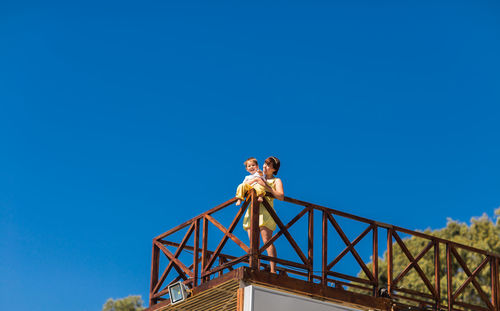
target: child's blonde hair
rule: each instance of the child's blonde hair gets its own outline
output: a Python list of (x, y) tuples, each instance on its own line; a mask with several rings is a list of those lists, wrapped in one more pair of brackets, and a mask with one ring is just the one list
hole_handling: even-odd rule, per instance
[(255, 157), (251, 157), (249, 158), (243, 163), (246, 168), (248, 162), (251, 162), (255, 163), (258, 167), (258, 162), (256, 158)]

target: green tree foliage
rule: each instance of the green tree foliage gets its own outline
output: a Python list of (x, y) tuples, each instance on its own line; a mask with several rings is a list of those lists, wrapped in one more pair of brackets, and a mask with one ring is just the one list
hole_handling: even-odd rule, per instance
[[(480, 217), (471, 218), (470, 224), (464, 223), (449, 219), (446, 228), (433, 230), (427, 229), (423, 233), (495, 253), (500, 253), (500, 207), (495, 212), (494, 221), (485, 214)], [(411, 268), (409, 273), (398, 282), (397, 287), (430, 294), (428, 289), (414, 268)], [(409, 259), (394, 240), (393, 247), (393, 273), (395, 278), (409, 263)], [(442, 302), (445, 301), (447, 290), (446, 253), (445, 245), (440, 244), (440, 283)], [(423, 258), (417, 262), (431, 283), (434, 285), (434, 252), (432, 247)], [(428, 245), (429, 240), (413, 236), (402, 239), (414, 258)], [(471, 272), (475, 270), (486, 256), (457, 248), (459, 255), (464, 259)], [(477, 291), (472, 284), (468, 284), (458, 301), (480, 305), (484, 305)], [(455, 258), (453, 258), (452, 265), (453, 291), (457, 289), (468, 277)], [(486, 294), (490, 296), (491, 290), (490, 268), (488, 264), (476, 278)], [(379, 281), (382, 286), (387, 285), (387, 250), (379, 261)], [(361, 270), (358, 277), (366, 277)]]
[(143, 300), (142, 302), (141, 296), (130, 296), (120, 299), (114, 300), (110, 297), (103, 306), (102, 311), (140, 311), (144, 309), (143, 304)]

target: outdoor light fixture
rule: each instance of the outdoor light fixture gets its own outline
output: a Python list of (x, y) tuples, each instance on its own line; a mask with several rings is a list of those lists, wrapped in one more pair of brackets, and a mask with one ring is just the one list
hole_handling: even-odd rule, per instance
[(186, 286), (182, 281), (179, 281), (168, 286), (168, 290), (170, 297), (170, 302), (172, 305), (183, 301), (187, 298), (189, 293), (189, 289)]

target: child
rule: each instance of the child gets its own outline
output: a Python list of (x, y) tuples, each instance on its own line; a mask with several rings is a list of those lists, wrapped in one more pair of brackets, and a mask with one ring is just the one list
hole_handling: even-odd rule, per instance
[(243, 182), (238, 187), (236, 192), (236, 196), (238, 199), (236, 205), (240, 205), (242, 200), (243, 200), (246, 193), (253, 188), (255, 189), (258, 197), (258, 201), (261, 202), (263, 201), (263, 197), (266, 192), (264, 187), (258, 183), (254, 182), (250, 184), (248, 182), (256, 178), (260, 178), (265, 181), (265, 177), (263, 176), (263, 172), (259, 169), (257, 159), (253, 157), (247, 159), (244, 163), (246, 169), (251, 175), (246, 176)]

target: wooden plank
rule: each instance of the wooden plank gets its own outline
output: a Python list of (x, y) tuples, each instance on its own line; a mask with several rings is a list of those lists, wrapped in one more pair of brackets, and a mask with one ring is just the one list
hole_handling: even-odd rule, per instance
[(308, 202), (303, 201), (285, 196), (284, 201), (295, 204), (305, 206), (309, 206), (315, 209), (339, 216), (365, 223), (369, 224), (373, 224), (377, 226), (382, 228), (395, 230), (411, 235), (423, 238), (430, 240), (435, 240), (439, 242), (444, 244), (449, 243), (457, 248), (462, 248), (474, 252), (495, 257), (500, 259), (500, 254), (495, 254), (495, 253), (483, 250), (466, 245), (458, 243), (444, 239), (420, 232), (388, 224), (383, 223), (362, 217), (337, 210), (329, 208)]
[[(475, 278), (474, 276), (471, 280), (472, 283), (478, 292), (480, 296), (486, 305), (492, 310), (494, 309), (489, 299), (482, 289), (480, 285)], [(472, 274), (464, 260), (461, 257), (456, 250), (452, 247), (451, 246), (451, 251), (454, 256), (462, 268), (469, 278)]]
[(174, 256), (165, 246), (160, 243), (155, 243), (169, 259), (175, 263), (175, 265), (174, 266), (179, 268), (186, 274), (190, 277), (193, 277), (193, 272), (186, 267), (183, 263), (176, 258)]
[(233, 266), (247, 259), (249, 255), (247, 254), (242, 256), (241, 256), (222, 265), (220, 265), (206, 272), (205, 272), (204, 276), (208, 276)]
[[(428, 301), (430, 300), (423, 299), (419, 297), (402, 295), (400, 290), (398, 292), (392, 295), (391, 297), (394, 300), (398, 301), (398, 306), (401, 302), (402, 301), (411, 301), (416, 302), (420, 305), (424, 305), (423, 306), (432, 304), (433, 303)], [(421, 309), (414, 309), (420, 311)], [(413, 311), (413, 309), (408, 309), (411, 310)], [(427, 309), (423, 309), (426, 310), (427, 311)]]
[[(194, 229), (195, 223), (197, 222), (193, 222), (187, 231), (175, 253), (174, 254), (174, 258), (178, 258), (189, 238)], [(169, 273), (173, 265), (173, 261), (170, 261), (163, 273), (159, 281), (154, 290), (154, 292), (158, 292), (157, 291), (161, 286)]]
[(157, 302), (156, 301), (152, 296), (154, 295), (154, 288), (156, 288), (156, 284), (158, 283), (159, 263), (159, 250), (155, 243), (154, 239), (153, 241), (152, 254), (151, 276), (150, 290), (149, 297), (149, 306), (153, 305)]
[(156, 237), (155, 236), (155, 240), (160, 240), (188, 226), (189, 225), (190, 225), (195, 221), (195, 217), (194, 219), (191, 219), (175, 227), (160, 235)]
[(174, 233), (190, 224), (196, 220), (204, 217), (204, 215), (211, 214), (220, 210), (232, 204), (237, 201), (237, 198), (233, 198), (221, 204), (220, 204), (206, 212), (195, 217), (176, 227), (160, 235), (155, 238), (157, 240), (162, 239), (169, 235)]
[(396, 226), (393, 226), (394, 230), (415, 236), (430, 240), (435, 240), (441, 243), (446, 244), (448, 244), (447, 243), (456, 248), (459, 248), (484, 255), (492, 256), (500, 259), (500, 255), (495, 253), (483, 250), (470, 246), (462, 244), (448, 240), (433, 236), (420, 232), (411, 230)]
[(260, 205), (256, 197), (255, 190), (251, 189), (251, 195), (250, 232), (250, 249), (251, 249), (250, 253), (249, 264), (250, 268), (255, 269), (259, 269), (258, 253), (260, 240), (259, 238), (260, 234), (259, 225), (259, 213)]
[[(463, 302), (455, 302), (454, 304), (458, 306), (464, 307), (467, 311), (471, 310), (476, 311), (490, 311), (492, 310), (481, 306), (474, 305)], [(454, 310), (458, 310), (456, 309), (454, 308)]]
[(397, 285), (398, 282), (408, 273), (410, 269), (416, 265), (417, 265), (418, 261), (434, 246), (434, 242), (432, 241), (427, 244), (427, 246), (413, 259), (415, 260), (410, 260), (410, 262), (400, 273), (393, 281), (393, 285)]
[[(213, 254), (205, 267), (204, 265), (204, 271), (206, 271), (210, 269), (215, 261), (215, 258), (218, 256), (222, 249), (225, 245), (229, 237), (229, 235), (224, 231), (222, 232), (225, 232), (224, 236), (219, 243), (214, 252), (214, 256)], [(249, 203), (248, 199), (241, 207), (227, 230), (231, 235), (246, 209)], [(244, 244), (243, 244), (245, 248), (245, 252), (249, 253), (249, 248)], [(207, 216), (206, 219), (210, 219), (208, 218), (212, 216)]]
[(387, 273), (388, 291), (389, 295), (393, 294), (392, 282), (393, 276), (393, 247), (392, 234), (393, 230), (392, 228), (388, 228), (387, 233)]
[(409, 294), (417, 296), (423, 298), (434, 300), (435, 298), (433, 295), (426, 293), (414, 290), (407, 288), (403, 288), (395, 286), (393, 287), (396, 292), (400, 292)]
[[(373, 287), (364, 286), (357, 284), (353, 282), (346, 282), (339, 280), (333, 279), (329, 279), (329, 282), (333, 283), (337, 286), (336, 287), (340, 286), (344, 286), (349, 288), (353, 288), (360, 289), (367, 292), (367, 293), (371, 292), (372, 288)], [(374, 297), (376, 296), (371, 295)]]
[(198, 258), (199, 250), (199, 246), (200, 226), (200, 219), (196, 219), (194, 231), (195, 233), (194, 238), (194, 242), (193, 263), (193, 275), (194, 273), (193, 285), (195, 288), (198, 284), (199, 266)]
[[(208, 221), (205, 216), (201, 219), (203, 220), (203, 224), (202, 229), (203, 229), (202, 234), (202, 251), (201, 260), (202, 274), (206, 271), (205, 267), (208, 259), (208, 252), (207, 248), (208, 238)], [(203, 278), (202, 277), (201, 282), (204, 282), (208, 280)]]
[[(283, 232), (285, 231), (281, 230), (279, 232), (272, 236), (272, 238), (264, 245), (259, 249), (259, 253), (263, 253), (269, 246), (273, 244), (275, 240), (279, 238), (279, 237), (285, 233)], [(305, 208), (288, 223), (285, 227), (287, 230), (301, 218), (309, 209), (307, 208)]]
[(260, 255), (259, 257), (262, 259), (272, 261), (274, 261), (281, 264), (290, 266), (302, 269), (307, 270), (308, 265), (295, 262), (283, 259), (272, 257), (265, 255)]
[(350, 242), (345, 244), (348, 244), (344, 250), (327, 266), (328, 271), (329, 270), (343, 258), (347, 253), (353, 249), (355, 245), (363, 239), (372, 229), (372, 225), (369, 225), (352, 243)]
[[(376, 282), (371, 272), (368, 268), (363, 261), (360, 256), (354, 248), (351, 248), (350, 250), (352, 254), (366, 275), (373, 283)], [(331, 214), (327, 214), (327, 216), (331, 224), (333, 225), (337, 232), (340, 236), (344, 243), (348, 246), (351, 244), (349, 240), (341, 228), (335, 220)]]
[(453, 307), (454, 301), (452, 295), (453, 291), (452, 282), (452, 262), (451, 247), (452, 247), (448, 242), (446, 245), (446, 255), (447, 263), (446, 261), (447, 267), (447, 287), (448, 311), (453, 311)]
[(491, 272), (490, 276), (492, 284), (491, 286), (492, 288), (492, 303), (495, 307), (495, 310), (500, 310), (499, 301), (499, 273), (498, 275), (499, 270), (499, 266), (498, 264), (499, 262), (497, 258), (490, 257), (491, 262), (490, 265)]
[(314, 256), (314, 250), (313, 252), (314, 246), (314, 209), (310, 207), (308, 207), (308, 212), (309, 210), (308, 217), (308, 278), (309, 282), (313, 282), (314, 270), (313, 260)]
[(453, 295), (453, 300), (456, 300), (460, 294), (473, 279), (477, 276), (490, 260), (490, 258), (489, 257), (485, 257), (483, 261), (480, 264), (464, 282), (455, 292)]
[(267, 209), (269, 213), (272, 217), (287, 239), (304, 264), (307, 264), (308, 261), (306, 257), (302, 251), (288, 231), (274, 210), (269, 204), (268, 202), (264, 200), (263, 202), (263, 206)]
[(327, 275), (328, 271), (327, 267), (328, 261), (327, 263), (328, 247), (328, 233), (327, 228), (328, 230), (327, 221), (327, 212), (323, 211), (322, 216), (322, 278), (321, 282), (323, 286), (327, 287)]
[(438, 311), (439, 310), (441, 306), (441, 291), (440, 282), (441, 278), (440, 271), (441, 270), (440, 259), (439, 242), (435, 241), (434, 242), (434, 266), (435, 272), (434, 270), (435, 280), (436, 295), (437, 293), (435, 307)]
[(230, 205), (234, 203), (238, 200), (237, 198), (233, 198), (228, 200), (227, 201), (220, 204), (209, 210), (198, 216), (197, 217), (197, 218), (201, 218), (205, 215), (210, 215)]
[(378, 267), (378, 230), (377, 226), (373, 225), (372, 226), (373, 230), (372, 241), (372, 246), (373, 250), (372, 257), (372, 272), (374, 276), (375, 280), (375, 282), (373, 288), (373, 296), (377, 297), (378, 295), (379, 280)]
[(329, 208), (303, 201), (295, 199), (288, 197), (285, 196), (284, 201), (286, 202), (293, 203), (298, 205), (307, 206), (313, 207), (315, 209), (339, 216), (362, 222), (364, 222), (368, 224), (372, 224), (375, 223), (374, 221), (366, 218), (351, 214), (337, 210)]
[(369, 285), (373, 285), (373, 282), (370, 280), (368, 280), (352, 276), (340, 273), (339, 272), (327, 271), (327, 275), (330, 275), (339, 278), (355, 282), (357, 282)]
[[(419, 265), (415, 261), (414, 267), (417, 272), (424, 283), (434, 297), (436, 297), (436, 294), (435, 289)], [(415, 260), (403, 241), (401, 239), (395, 230), (394, 232), (393, 230), (393, 235), (401, 249), (406, 256), (410, 261), (410, 262), (414, 262)], [(394, 285), (394, 280), (393, 283)]]
[[(172, 246), (177, 248), (180, 244), (175, 242), (162, 240), (161, 243), (165, 245)], [(233, 259), (237, 257), (229, 255), (228, 254), (220, 253), (219, 256), (222, 256), (227, 258), (229, 259)], [(194, 247), (189, 245), (187, 245), (183, 247), (185, 250), (194, 251)], [(214, 252), (209, 250), (207, 250), (207, 256), (211, 256)]]
[[(249, 247), (245, 244), (238, 238), (227, 229), (215, 219), (211, 216), (206, 214), (206, 218), (220, 230), (227, 236), (232, 240), (241, 248), (246, 252), (248, 253), (250, 251)], [(215, 256), (217, 256), (217, 253), (214, 253)]]

